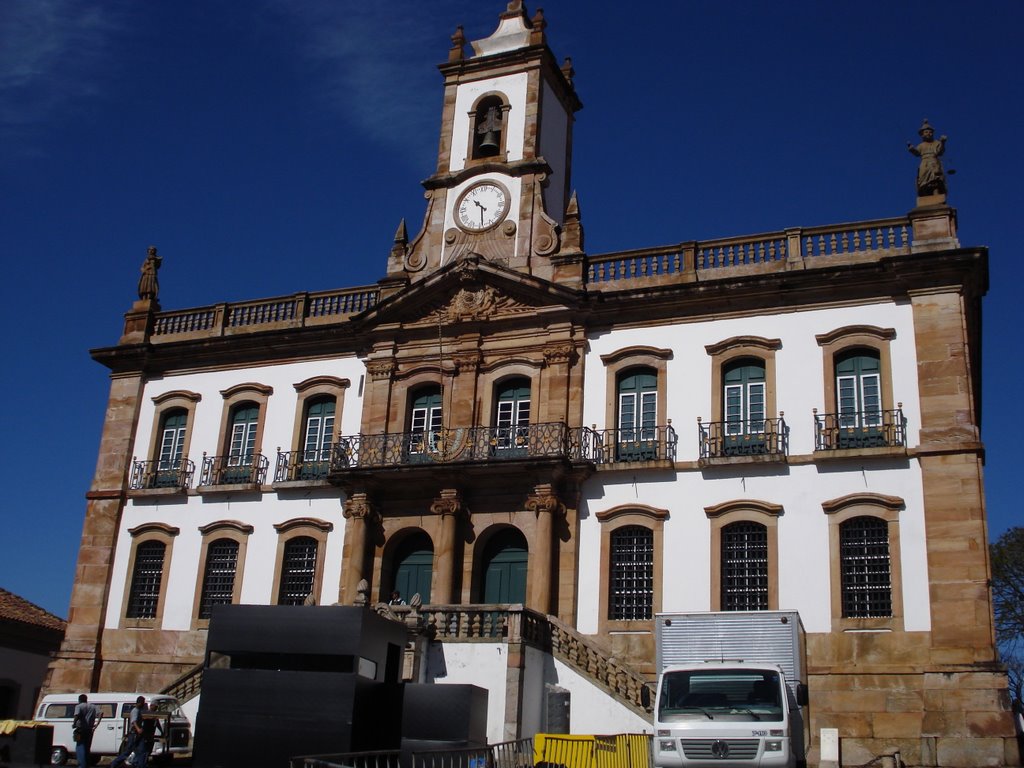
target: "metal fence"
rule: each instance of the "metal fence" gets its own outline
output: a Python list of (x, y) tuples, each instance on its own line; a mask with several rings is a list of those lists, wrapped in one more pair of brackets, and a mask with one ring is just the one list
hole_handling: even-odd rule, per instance
[(408, 751), (382, 751), (302, 756), (290, 759), (290, 768), (523, 768), (534, 765), (534, 750), (533, 739), (504, 742), (486, 746), (432, 750)]

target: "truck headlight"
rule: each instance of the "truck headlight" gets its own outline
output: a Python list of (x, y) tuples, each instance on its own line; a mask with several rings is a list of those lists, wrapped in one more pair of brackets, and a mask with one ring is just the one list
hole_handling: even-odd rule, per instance
[(782, 742), (778, 740), (765, 740), (765, 752), (780, 752), (782, 749)]
[(663, 752), (676, 751), (676, 745), (674, 740), (659, 740), (659, 750)]

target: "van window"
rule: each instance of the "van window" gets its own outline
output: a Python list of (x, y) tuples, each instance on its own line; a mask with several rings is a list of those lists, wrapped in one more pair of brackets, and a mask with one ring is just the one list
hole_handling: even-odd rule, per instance
[(69, 719), (73, 718), (74, 710), (76, 704), (58, 703), (52, 703), (47, 705), (45, 710), (42, 716), (47, 719)]
[[(51, 703), (46, 706), (42, 716), (45, 719), (72, 719), (74, 715), (74, 711), (77, 705), (77, 701), (68, 703)], [(116, 709), (116, 704), (112, 703), (96, 703), (97, 710), (103, 718), (107, 718), (112, 717)]]

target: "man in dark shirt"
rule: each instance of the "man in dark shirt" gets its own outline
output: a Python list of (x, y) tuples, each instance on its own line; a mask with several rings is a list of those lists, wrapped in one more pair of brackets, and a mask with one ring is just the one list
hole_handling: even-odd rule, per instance
[(135, 704), (130, 713), (125, 743), (120, 752), (111, 763), (111, 768), (120, 768), (125, 762), (138, 748), (143, 736), (143, 715), (147, 710), (145, 697), (138, 696)]

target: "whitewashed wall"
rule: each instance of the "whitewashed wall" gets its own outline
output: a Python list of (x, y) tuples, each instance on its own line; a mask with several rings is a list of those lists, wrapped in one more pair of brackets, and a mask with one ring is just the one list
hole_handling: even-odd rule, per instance
[(564, 209), (567, 202), (565, 195), (565, 179), (568, 172), (567, 164), (568, 156), (567, 152), (569, 117), (548, 82), (542, 80), (540, 112), (545, 116), (540, 126), (541, 133), (539, 150), (543, 158), (552, 168), (549, 182), (543, 193), (546, 213), (559, 223), (563, 222)]
[[(664, 534), (664, 550), (658, 556), (663, 578), (663, 610), (670, 611), (710, 610), (711, 594), (710, 525), (703, 508), (735, 499), (756, 499), (784, 506), (778, 526), (780, 608), (799, 610), (807, 632), (830, 632), (830, 609), (828, 521), (820, 503), (852, 493), (865, 491), (901, 497), (907, 505), (899, 514), (904, 616), (907, 631), (930, 630), (929, 601), (922, 482), (916, 459), (852, 460), (824, 465), (739, 465), (687, 472), (620, 471), (598, 473), (585, 483), (581, 512), (578, 629), (585, 634), (597, 632), (599, 611), (600, 527), (594, 515), (621, 505), (642, 504), (670, 511)], [(711, 410), (712, 362), (704, 347), (741, 334), (782, 339), (775, 356), (777, 404), (790, 428), (790, 455), (812, 453), (814, 449), (813, 407), (824, 413), (835, 409), (824, 402), (823, 356), (814, 336), (848, 325), (868, 324), (897, 330), (891, 345), (894, 402), (902, 402), (908, 425), (908, 446), (918, 444), (920, 418), (912, 312), (908, 304), (882, 303), (866, 306), (825, 309), (623, 330), (591, 336), (587, 361), (583, 423), (612, 428), (605, 423), (606, 375), (600, 356), (637, 344), (673, 350), (673, 358), (667, 362), (667, 413), (679, 435), (678, 461), (694, 461), (699, 458), (697, 419), (720, 420)]]
[[(650, 723), (617, 702), (605, 692), (566, 665), (540, 650), (527, 647), (523, 672), (522, 735), (529, 736), (543, 731), (545, 684), (553, 684), (570, 691), (570, 732), (577, 734), (598, 734), (650, 732)], [(475, 643), (432, 643), (428, 656), (427, 681), (439, 684), (471, 684), (488, 690), (487, 738), (490, 744), (506, 740), (504, 733), (507, 675), (507, 645), (501, 642)]]
[(504, 713), (506, 697), (507, 645), (501, 642), (475, 642), (471, 643), (430, 643), (425, 682), (443, 684), (471, 684), (486, 689), (488, 693), (487, 736), (489, 744), (504, 741)]
[(492, 92), (499, 92), (505, 95), (511, 107), (506, 116), (506, 149), (509, 162), (523, 159), (523, 142), (525, 131), (525, 109), (528, 77), (526, 72), (498, 77), (488, 78), (462, 84), (457, 89), (449, 170), (454, 173), (466, 167), (472, 116), (471, 111), (474, 104), (482, 95)]
[[(169, 630), (187, 630), (191, 625), (202, 543), (199, 527), (221, 520), (238, 520), (255, 528), (248, 540), (244, 564), (240, 564), (242, 603), (267, 604), (272, 602), (273, 569), (279, 537), (273, 525), (299, 517), (313, 517), (334, 523), (327, 542), (320, 605), (337, 601), (345, 523), (342, 513), (343, 498), (336, 489), (304, 489), (266, 493), (256, 497), (244, 494), (177, 497), (147, 497), (128, 500), (120, 523), (106, 627), (116, 628), (122, 616), (132, 541), (127, 531), (146, 522), (162, 522), (181, 529), (173, 541), (162, 627)], [(164, 377), (148, 383), (143, 397), (133, 455), (142, 460), (148, 458), (156, 408), (151, 398), (171, 391), (186, 390), (200, 393), (191, 434), (189, 457), (195, 464), (198, 479), (203, 451), (215, 456), (220, 450), (218, 440), (224, 401), (221, 391), (243, 383), (253, 382), (274, 387), (268, 400), (261, 449), (269, 460), (268, 483), (272, 478), (277, 449), (291, 450), (297, 401), (294, 385), (314, 376), (325, 375), (350, 379), (339, 418), (339, 434), (359, 433), (362, 407), (361, 380), (366, 368), (356, 357), (222, 371), (195, 373)]]

